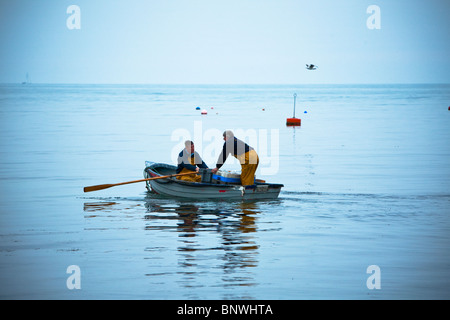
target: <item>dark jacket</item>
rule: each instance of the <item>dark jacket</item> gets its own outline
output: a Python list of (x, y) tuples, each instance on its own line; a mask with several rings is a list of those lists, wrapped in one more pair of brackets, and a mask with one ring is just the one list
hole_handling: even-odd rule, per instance
[(220, 155), (219, 156), (216, 166), (218, 169), (222, 167), (227, 158), (229, 154), (231, 154), (236, 157), (237, 155), (241, 155), (250, 151), (250, 150), (254, 150), (254, 149), (244, 142), (234, 137), (233, 139), (229, 139), (224, 143), (222, 151)]
[[(200, 156), (196, 151), (192, 154), (191, 154), (185, 149), (184, 149), (179, 153), (178, 160), (178, 166), (176, 172), (176, 173), (180, 173), (181, 172), (183, 168), (185, 168), (191, 171), (196, 171), (196, 167), (203, 168), (208, 168)], [(194, 161), (194, 165), (193, 166), (191, 161), (192, 157)]]

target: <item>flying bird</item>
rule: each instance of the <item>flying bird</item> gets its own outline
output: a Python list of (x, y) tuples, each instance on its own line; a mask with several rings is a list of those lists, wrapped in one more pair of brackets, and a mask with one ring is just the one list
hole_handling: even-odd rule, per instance
[(319, 67), (313, 64), (306, 64), (306, 69), (309, 70), (315, 70)]

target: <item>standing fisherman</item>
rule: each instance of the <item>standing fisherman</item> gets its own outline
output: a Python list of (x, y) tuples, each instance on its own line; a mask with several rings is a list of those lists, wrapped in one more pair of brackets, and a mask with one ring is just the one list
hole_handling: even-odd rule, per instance
[(241, 182), (243, 186), (254, 185), (255, 175), (259, 162), (259, 157), (254, 149), (244, 142), (234, 137), (234, 133), (230, 130), (226, 130), (223, 134), (224, 140), (225, 142), (221, 153), (219, 156), (216, 166), (216, 168), (212, 169), (212, 173), (216, 173), (220, 167), (222, 167), (227, 158), (230, 153), (237, 159), (238, 159), (241, 165)]

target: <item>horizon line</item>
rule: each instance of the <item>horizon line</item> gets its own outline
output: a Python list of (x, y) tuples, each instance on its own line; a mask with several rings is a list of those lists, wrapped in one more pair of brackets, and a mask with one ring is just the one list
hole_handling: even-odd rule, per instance
[(308, 85), (450, 85), (450, 82), (389, 82), (383, 83), (379, 82), (367, 83), (354, 83), (350, 82), (332, 83), (138, 83), (140, 82), (134, 83), (103, 83), (75, 82), (30, 82), (26, 83), (18, 82), (1, 82), (0, 85), (19, 85), (23, 86), (36, 84), (37, 85), (163, 85), (186, 86), (200, 86), (198, 85), (207, 86), (274, 86), (278, 85), (283, 86)]

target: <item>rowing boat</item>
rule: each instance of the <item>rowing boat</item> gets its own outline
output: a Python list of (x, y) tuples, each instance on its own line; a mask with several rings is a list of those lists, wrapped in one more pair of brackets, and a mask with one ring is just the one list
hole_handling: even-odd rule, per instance
[[(170, 178), (158, 179), (146, 181), (146, 186), (148, 191), (167, 196), (180, 198), (203, 199), (228, 199), (232, 200), (275, 199), (277, 198), (281, 189), (284, 185), (261, 182), (257, 182), (253, 185), (245, 186), (231, 182), (230, 183), (214, 179), (212, 179), (212, 175), (205, 170), (202, 176), (202, 182), (190, 182), (176, 179), (175, 177)], [(175, 174), (177, 168), (172, 165), (161, 163), (157, 163), (146, 161), (145, 164), (144, 175), (145, 179)]]
[[(234, 182), (224, 182), (225, 179), (214, 179), (210, 172), (210, 169), (205, 169), (202, 174), (202, 182), (190, 182), (176, 179), (175, 177), (150, 180), (146, 181), (146, 186), (149, 191), (161, 195), (179, 198), (202, 199), (218, 199), (241, 200), (266, 199), (277, 199), (281, 189), (285, 185), (281, 184), (275, 184), (256, 181), (254, 185), (247, 186), (243, 186)], [(157, 163), (146, 161), (145, 164), (144, 175), (145, 179), (175, 174), (177, 168), (172, 165), (161, 163)], [(220, 175), (220, 171), (216, 174)]]

